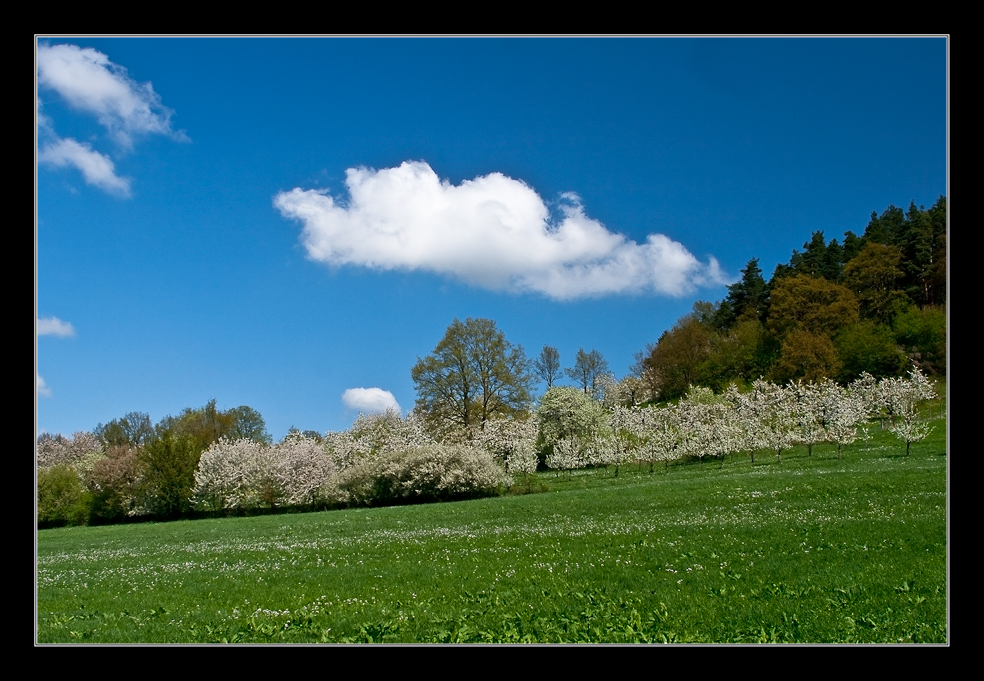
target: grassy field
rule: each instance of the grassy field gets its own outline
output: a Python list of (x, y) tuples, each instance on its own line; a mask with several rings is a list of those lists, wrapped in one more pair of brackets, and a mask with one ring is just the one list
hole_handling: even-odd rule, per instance
[(781, 464), (762, 451), (752, 466), (747, 458), (676, 466), (651, 474), (636, 469), (579, 471), (570, 477), (541, 474), (536, 482), (550, 492), (457, 503), (122, 526), (44, 530), (37, 533), (37, 641), (42, 642), (805, 642), (947, 642), (946, 422), (938, 419), (934, 433), (904, 457), (905, 446), (884, 432), (845, 450), (840, 461), (833, 447), (797, 448), (783, 455)]

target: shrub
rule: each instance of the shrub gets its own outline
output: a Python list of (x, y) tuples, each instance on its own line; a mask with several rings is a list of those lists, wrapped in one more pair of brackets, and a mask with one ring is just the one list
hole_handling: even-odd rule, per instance
[(39, 469), (37, 473), (37, 518), (39, 527), (52, 527), (66, 524), (77, 525), (86, 525), (89, 519), (92, 496), (85, 488), (78, 474), (72, 466), (65, 464), (60, 464), (49, 468)]
[(466, 446), (435, 444), (417, 448), (387, 452), (360, 462), (342, 472), (339, 485), (351, 504), (377, 505), (457, 500), (497, 495), (512, 481), (488, 451)]
[(202, 456), (196, 473), (192, 501), (196, 509), (215, 511), (227, 509), (250, 509), (263, 507), (332, 505), (339, 500), (335, 482), (337, 467), (318, 440), (297, 433), (288, 435), (283, 442), (273, 446), (246, 439), (232, 441), (222, 440), (212, 445)]

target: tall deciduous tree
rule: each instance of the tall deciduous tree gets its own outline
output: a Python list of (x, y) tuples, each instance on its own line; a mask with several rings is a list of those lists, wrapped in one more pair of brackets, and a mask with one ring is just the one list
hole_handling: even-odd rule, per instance
[(772, 330), (782, 339), (795, 328), (815, 334), (830, 337), (843, 328), (858, 321), (859, 315), (857, 299), (849, 289), (822, 279), (801, 275), (797, 275), (781, 279), (772, 291), (769, 324)]
[(114, 447), (138, 447), (153, 436), (154, 430), (149, 415), (141, 412), (130, 412), (119, 419), (115, 419), (104, 425), (100, 423), (93, 432), (105, 448)]
[(870, 242), (844, 267), (844, 285), (855, 293), (859, 301), (860, 312), (864, 317), (874, 319), (882, 323), (888, 322), (896, 302), (906, 300), (906, 294), (895, 289), (898, 281), (904, 276), (900, 266), (902, 254), (896, 247)]
[(538, 377), (546, 383), (548, 389), (552, 387), (555, 381), (561, 374), (561, 367), (559, 351), (555, 347), (545, 345), (542, 350), (538, 358), (534, 361), (533, 366), (535, 372)]
[(468, 318), (464, 323), (455, 318), (431, 355), (417, 361), (411, 373), (417, 392), (417, 405), (435, 422), (462, 428), (467, 432), (497, 416), (506, 416), (528, 410), (530, 403), (530, 377), (528, 364), (522, 347), (510, 344), (492, 320)]
[(596, 349), (586, 353), (581, 347), (576, 355), (574, 367), (565, 369), (565, 373), (582, 387), (585, 394), (594, 393), (598, 378), (608, 372), (608, 362)]
[(643, 359), (643, 365), (659, 377), (659, 389), (661, 399), (672, 399), (683, 395), (690, 384), (701, 384), (704, 377), (705, 364), (710, 356), (712, 333), (691, 314), (681, 318), (673, 328), (663, 333), (647, 358)]

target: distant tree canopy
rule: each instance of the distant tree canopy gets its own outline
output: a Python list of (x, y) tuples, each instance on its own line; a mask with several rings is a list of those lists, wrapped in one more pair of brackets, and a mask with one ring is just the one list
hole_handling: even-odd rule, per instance
[(749, 384), (760, 376), (779, 381), (830, 378), (846, 383), (866, 371), (877, 377), (900, 376), (913, 363), (928, 374), (943, 374), (946, 369), (945, 327), (946, 281), (946, 198), (942, 197), (929, 209), (911, 204), (906, 212), (892, 205), (880, 214), (873, 212), (862, 237), (848, 230), (841, 241), (825, 241), (823, 232), (815, 231), (801, 250), (794, 250), (788, 263), (777, 265), (770, 281), (764, 279), (757, 257), (749, 260), (739, 281), (729, 286), (727, 296), (716, 304), (700, 301), (656, 342), (637, 355), (632, 372), (661, 400), (680, 398), (691, 384), (723, 389), (731, 380)]

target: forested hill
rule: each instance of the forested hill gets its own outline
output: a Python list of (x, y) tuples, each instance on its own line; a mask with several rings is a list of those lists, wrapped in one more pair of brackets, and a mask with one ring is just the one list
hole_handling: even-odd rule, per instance
[(634, 372), (661, 401), (681, 396), (690, 384), (721, 389), (731, 382), (749, 382), (761, 376), (780, 382), (800, 379), (811, 381), (825, 376), (847, 383), (866, 371), (877, 377), (902, 375), (913, 363), (929, 375), (946, 373), (946, 198), (942, 196), (929, 209), (911, 203), (907, 211), (891, 205), (879, 215), (874, 211), (861, 237), (848, 230), (841, 240), (826, 241), (823, 232), (814, 232), (801, 250), (793, 250), (789, 263), (779, 264), (767, 282), (755, 257), (748, 262), (739, 281), (729, 287), (727, 298), (716, 303), (700, 301), (655, 343), (638, 354)]

